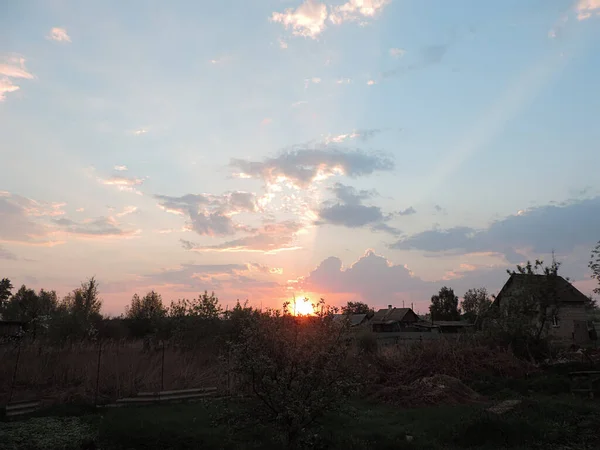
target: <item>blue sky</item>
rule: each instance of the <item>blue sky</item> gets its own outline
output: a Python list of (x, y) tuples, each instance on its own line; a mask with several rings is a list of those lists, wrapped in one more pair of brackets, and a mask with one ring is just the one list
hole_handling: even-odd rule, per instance
[(409, 301), (423, 311), (438, 288), (449, 284), (461, 296), (467, 288), (485, 286), (494, 293), (504, 284), (507, 267), (556, 252), (566, 272), (586, 294), (593, 289), (586, 266), (590, 250), (600, 238), (599, 128), (596, 123), (600, 106), (600, 0), (474, 2), (433, 0), (231, 1), (116, 2), (22, 1), (6, 5), (0, 18), (0, 148), (4, 168), (0, 185), (0, 275), (36, 287), (54, 288), (64, 293), (92, 274), (100, 279), (107, 312), (119, 313), (133, 293), (157, 288), (166, 300), (214, 289), (226, 304), (238, 298), (275, 306), (293, 294), (325, 297), (330, 303), (362, 299), (378, 306)]

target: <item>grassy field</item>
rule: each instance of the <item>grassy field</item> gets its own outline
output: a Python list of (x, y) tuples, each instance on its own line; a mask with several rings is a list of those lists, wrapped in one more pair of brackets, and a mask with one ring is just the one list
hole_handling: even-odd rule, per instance
[[(302, 436), (302, 447), (317, 449), (478, 449), (600, 449), (600, 402), (578, 399), (568, 396), (534, 396), (521, 397), (522, 403), (500, 416), (486, 410), (489, 404), (433, 407), (410, 409), (383, 405), (357, 400), (349, 402), (339, 411), (328, 415)], [(146, 449), (282, 449), (282, 440), (277, 432), (258, 415), (254, 402), (228, 399), (213, 399), (198, 403), (134, 408), (108, 409), (100, 412), (65, 407), (46, 412), (24, 421), (0, 424), (0, 440), (5, 450), (38, 449), (101, 449), (105, 450)], [(407, 440), (406, 435), (412, 436), (412, 441)]]

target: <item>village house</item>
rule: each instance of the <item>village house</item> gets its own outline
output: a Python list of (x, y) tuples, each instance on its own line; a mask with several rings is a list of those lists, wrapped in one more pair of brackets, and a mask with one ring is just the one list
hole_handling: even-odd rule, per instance
[(420, 320), (411, 308), (396, 308), (389, 305), (387, 309), (381, 309), (377, 311), (371, 320), (370, 324), (372, 332), (400, 332), (410, 327)]
[(358, 327), (366, 323), (368, 320), (367, 314), (353, 314), (349, 315), (345, 314), (333, 314), (333, 321), (342, 323), (347, 319), (351, 328)]
[(583, 343), (589, 341), (589, 336), (585, 306), (587, 297), (561, 276), (552, 276), (533, 274), (515, 274), (511, 275), (493, 302), (493, 307), (499, 307), (504, 316), (509, 315), (507, 310), (514, 301), (525, 302), (532, 299), (539, 304), (533, 314), (539, 314), (541, 304), (548, 305), (545, 322), (550, 335), (560, 339), (571, 340), (577, 343)]

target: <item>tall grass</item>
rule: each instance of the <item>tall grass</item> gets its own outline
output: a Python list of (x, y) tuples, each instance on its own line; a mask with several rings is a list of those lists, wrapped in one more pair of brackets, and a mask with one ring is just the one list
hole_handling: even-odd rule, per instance
[[(184, 351), (168, 346), (164, 350), (164, 383), (163, 377), (163, 348), (145, 351), (141, 342), (122, 343), (109, 341), (102, 344), (100, 356), (100, 369), (98, 381), (99, 403), (113, 401), (117, 398), (134, 395), (139, 391), (159, 391), (163, 383), (165, 389), (180, 389), (215, 385), (224, 379), (219, 374), (219, 358), (214, 350), (204, 346)], [(42, 398), (51, 403), (82, 402), (91, 404), (95, 399), (99, 351), (98, 344), (76, 344), (57, 347), (48, 347), (41, 343), (25, 343), (21, 346), (12, 399), (14, 401)], [(5, 403), (9, 398), (18, 351), (16, 346), (0, 348), (0, 403)]]

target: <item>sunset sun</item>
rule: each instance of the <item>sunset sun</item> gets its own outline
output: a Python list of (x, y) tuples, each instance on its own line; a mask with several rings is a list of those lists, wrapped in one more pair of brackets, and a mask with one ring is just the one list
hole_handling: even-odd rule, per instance
[(296, 299), (295, 310), (295, 314), (298, 315), (310, 315), (314, 313), (314, 309), (313, 308), (312, 303), (309, 298), (303, 297), (302, 298)]

